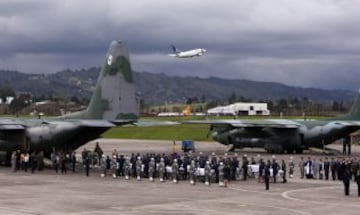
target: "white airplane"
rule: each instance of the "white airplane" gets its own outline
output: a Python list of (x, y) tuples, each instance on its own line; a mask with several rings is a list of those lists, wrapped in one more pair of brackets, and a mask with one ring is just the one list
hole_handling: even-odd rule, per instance
[(201, 48), (184, 51), (178, 51), (174, 45), (171, 45), (173, 52), (173, 54), (169, 54), (169, 56), (181, 58), (191, 58), (195, 56), (199, 56), (203, 55), (206, 51), (205, 49)]

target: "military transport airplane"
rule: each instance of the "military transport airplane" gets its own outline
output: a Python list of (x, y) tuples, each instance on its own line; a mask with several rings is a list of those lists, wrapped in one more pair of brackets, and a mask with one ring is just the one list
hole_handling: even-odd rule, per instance
[(93, 139), (99, 138), (102, 133), (111, 128), (117, 125), (127, 124), (136, 122), (138, 113), (135, 95), (132, 72), (128, 52), (125, 44), (121, 41), (113, 41), (110, 45), (106, 58), (97, 81), (96, 87), (91, 99), (90, 103), (86, 110), (57, 118), (53, 119), (31, 119), (9, 118), (0, 118), (0, 154), (9, 156), (10, 152), (19, 149), (24, 148), (31, 151), (42, 151), (48, 156), (53, 150), (62, 150), (67, 152), (75, 149)]
[(210, 124), (210, 129), (213, 139), (221, 144), (228, 145), (231, 152), (236, 148), (253, 147), (264, 148), (267, 152), (274, 153), (281, 153), (285, 152), (290, 153), (302, 153), (303, 150), (311, 147), (323, 149), (325, 145), (332, 143), (337, 140), (343, 138), (348, 138), (350, 134), (360, 129), (360, 90), (349, 113), (345, 115), (325, 120), (308, 121), (286, 120), (277, 119), (269, 120), (200, 120), (186, 121), (182, 123), (193, 123)]
[(184, 51), (180, 51), (173, 45), (171, 45), (173, 52), (172, 54), (167, 54), (170, 56), (180, 58), (191, 58), (197, 56), (203, 56), (201, 55), (205, 54), (206, 50), (202, 48), (195, 49)]

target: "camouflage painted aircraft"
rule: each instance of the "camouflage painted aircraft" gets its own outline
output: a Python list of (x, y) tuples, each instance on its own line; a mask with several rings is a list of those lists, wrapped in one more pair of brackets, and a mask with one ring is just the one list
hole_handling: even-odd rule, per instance
[(279, 119), (267, 120), (199, 120), (187, 121), (183, 123), (193, 123), (210, 124), (210, 131), (214, 140), (222, 144), (229, 146), (229, 152), (237, 148), (252, 147), (264, 148), (268, 153), (301, 153), (306, 149), (311, 147), (324, 149), (324, 146), (342, 138), (348, 138), (350, 134), (360, 129), (360, 90), (356, 99), (349, 113), (345, 115), (325, 120), (308, 121), (286, 120)]
[(89, 141), (99, 138), (102, 133), (116, 125), (122, 125), (136, 122), (138, 114), (131, 67), (128, 52), (125, 44), (121, 41), (113, 41), (110, 45), (106, 58), (99, 76), (95, 90), (93, 94), (89, 105), (86, 110), (63, 116), (53, 119), (30, 119), (8, 118), (0, 118), (0, 154), (9, 156), (10, 152), (19, 149), (24, 148), (31, 151), (43, 151), (45, 155), (49, 155), (53, 149), (66, 151), (70, 151), (75, 149)]

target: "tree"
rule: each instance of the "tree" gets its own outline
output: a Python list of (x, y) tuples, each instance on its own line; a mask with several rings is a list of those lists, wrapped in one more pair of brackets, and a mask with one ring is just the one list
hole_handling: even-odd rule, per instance
[(206, 101), (206, 97), (207, 96), (203, 95), (201, 97), (201, 103), (205, 103)]
[(340, 107), (339, 109), (339, 103), (337, 101), (333, 101), (332, 106), (332, 111), (339, 111)]
[(26, 101), (24, 97), (18, 97), (20, 98), (15, 98), (11, 103), (9, 107), (12, 114), (16, 114), (20, 111), (27, 106)]
[(16, 95), (13, 89), (8, 87), (1, 87), (0, 90), (0, 97), (3, 102), (5, 102), (7, 97), (14, 97), (14, 99)]
[(228, 99), (228, 103), (231, 104), (236, 102), (237, 98), (236, 93), (234, 92), (232, 92), (230, 97)]
[(80, 104), (81, 103), (79, 99), (75, 96), (72, 96), (70, 99), (70, 101), (76, 103), (76, 104)]
[(277, 104), (277, 108), (279, 112), (284, 112), (285, 109), (286, 111), (288, 107), (288, 103), (286, 99), (281, 99), (279, 100), (278, 100)]

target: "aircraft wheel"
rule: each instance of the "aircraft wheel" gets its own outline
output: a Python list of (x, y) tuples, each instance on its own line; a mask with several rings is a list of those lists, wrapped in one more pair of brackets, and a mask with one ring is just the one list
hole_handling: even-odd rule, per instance
[(294, 149), (287, 149), (287, 153), (289, 154), (293, 154), (294, 153)]

